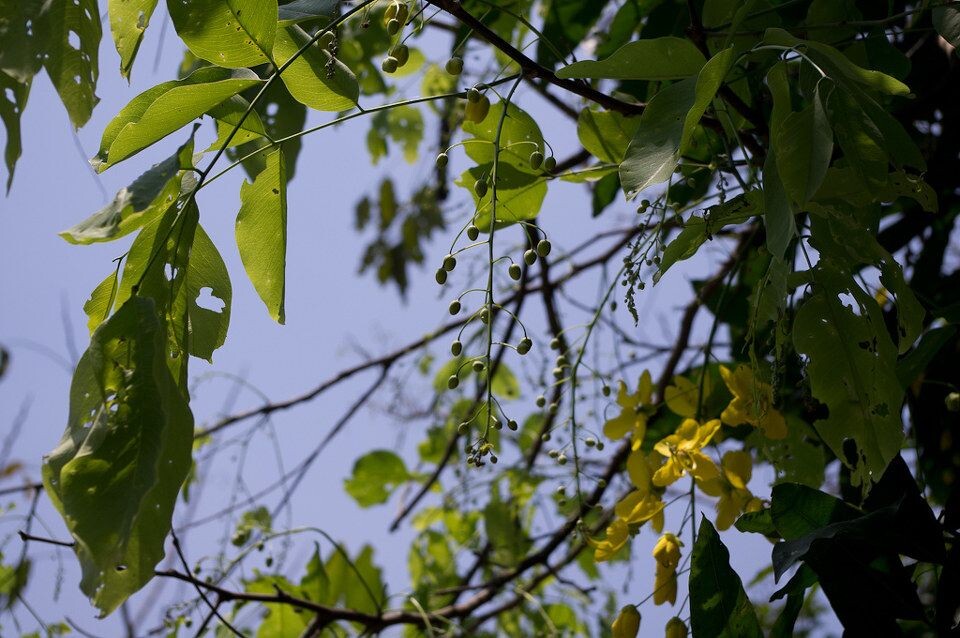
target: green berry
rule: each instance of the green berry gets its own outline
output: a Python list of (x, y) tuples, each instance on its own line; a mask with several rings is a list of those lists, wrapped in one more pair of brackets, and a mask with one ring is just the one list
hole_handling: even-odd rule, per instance
[(400, 6), (400, 2), (394, 2), (389, 5), (385, 11), (383, 19), (385, 25), (390, 21), (397, 18), (399, 12)]
[(450, 348), (452, 355), (457, 356), (461, 354), (463, 346), (462, 342), (458, 340), (452, 341), (451, 348)]
[(520, 280), (522, 273), (521, 267), (518, 264), (514, 263), (509, 266), (508, 271), (510, 278), (516, 281)]
[(539, 257), (546, 257), (552, 251), (552, 246), (548, 239), (541, 239), (538, 243), (536, 247), (536, 251)]
[(514, 420), (510, 419), (512, 420), (508, 420), (507, 425), (508, 429), (512, 431), (516, 431), (518, 428), (518, 423)]
[(479, 102), (484, 95), (475, 87), (469, 89), (466, 96), (468, 101), (474, 103)]
[(611, 393), (611, 389), (608, 385), (604, 384), (601, 391), (602, 391), (603, 396), (608, 397)]
[(456, 259), (452, 254), (447, 254), (444, 258), (442, 266), (443, 270), (448, 272), (452, 272), (455, 268), (457, 263)]
[(445, 65), (445, 69), (447, 73), (453, 76), (458, 76), (462, 73), (463, 69), (463, 60), (458, 56), (454, 56), (447, 61)]
[(542, 165), (544, 161), (544, 157), (543, 153), (538, 150), (532, 152), (529, 158), (529, 164), (532, 169), (536, 170)]
[(396, 58), (398, 63), (398, 68), (406, 65), (409, 60), (409, 48), (403, 44), (399, 44), (391, 50), (391, 55)]
[(458, 433), (461, 435), (465, 435), (469, 432), (470, 428), (469, 423), (465, 422), (461, 422), (458, 427)]
[(461, 304), (459, 300), (451, 301), (448, 307), (448, 310), (451, 315), (455, 315), (459, 313), (461, 309)]
[(531, 339), (525, 337), (521, 339), (517, 346), (517, 350), (520, 355), (524, 355), (528, 353), (533, 345)]
[(543, 408), (546, 404), (546, 399), (544, 395), (538, 395), (535, 401), (538, 408)]
[(490, 457), (490, 461), (492, 464), (496, 464), (498, 461), (498, 457), (495, 455), (491, 455)]
[(547, 432), (541, 435), (541, 441), (546, 442), (550, 441), (552, 437), (551, 437), (551, 433)]
[(596, 449), (601, 451), (603, 450), (605, 446), (603, 442), (602, 441), (598, 441), (596, 445)]
[(488, 190), (488, 185), (485, 179), (482, 179), (475, 182), (474, 187), (474, 191), (478, 198), (483, 198), (487, 194)]
[(336, 34), (332, 31), (328, 31), (323, 34), (318, 42), (320, 47), (324, 49), (329, 50), (335, 41), (336, 39)]
[(557, 338), (552, 338), (549, 345), (550, 349), (554, 350), (558, 350), (561, 348), (561, 344), (559, 339)]
[(398, 7), (397, 6), (396, 18), (402, 25), (407, 23), (409, 16), (409, 6), (405, 3), (400, 3)]
[(552, 374), (554, 378), (558, 380), (564, 377), (564, 373), (563, 369), (559, 367), (555, 367), (552, 371)]
[(448, 379), (447, 383), (447, 387), (452, 390), (457, 388), (459, 384), (459, 379), (457, 375), (451, 375)]
[(606, 488), (607, 484), (607, 481), (603, 479), (599, 479), (597, 482), (597, 486), (602, 489)]
[(528, 265), (532, 265), (536, 262), (537, 258), (537, 253), (533, 249), (529, 249), (524, 252), (523, 258), (524, 262)]
[(488, 324), (490, 319), (490, 313), (488, 308), (484, 307), (480, 313), (480, 318), (483, 324)]
[(392, 56), (388, 56), (383, 59), (381, 65), (381, 69), (386, 73), (391, 74), (395, 72), (398, 67), (398, 63), (397, 59)]
[(449, 159), (447, 153), (443, 152), (438, 155), (435, 161), (435, 165), (439, 168), (443, 168), (447, 166)]
[(556, 459), (558, 464), (563, 465), (567, 464), (567, 456), (564, 454), (560, 454)]
[(447, 272), (443, 268), (439, 268), (435, 274), (435, 278), (438, 284), (442, 285), (446, 283), (447, 279)]
[(488, 114), (490, 109), (490, 100), (483, 94), (478, 101), (474, 102), (467, 101), (464, 114), (466, 120), (476, 123), (482, 122)]
[(479, 236), (480, 231), (478, 227), (472, 224), (466, 228), (466, 232), (467, 236), (470, 241), (475, 241)]
[(554, 459), (558, 457), (560, 453), (559, 450), (553, 449), (552, 449), (548, 451), (548, 455), (550, 458), (554, 458)]
[(386, 28), (388, 35), (393, 36), (399, 32), (401, 25), (400, 21), (396, 19), (393, 19), (388, 21)]
[(543, 165), (546, 171), (551, 172), (556, 168), (557, 163), (555, 157), (551, 156), (545, 158)]
[(593, 437), (589, 437), (585, 439), (585, 444), (589, 447), (595, 447), (597, 443), (597, 440)]
[(484, 362), (481, 360), (475, 360), (472, 364), (473, 370), (478, 373), (483, 371), (485, 366)]
[(558, 412), (559, 408), (559, 404), (555, 402), (553, 402), (549, 405), (548, 410), (550, 414), (555, 414)]

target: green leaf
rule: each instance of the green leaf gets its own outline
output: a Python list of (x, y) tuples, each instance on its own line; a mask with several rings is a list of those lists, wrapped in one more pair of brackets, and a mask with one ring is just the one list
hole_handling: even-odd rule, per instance
[(192, 169), (194, 143), (192, 134), (190, 140), (179, 148), (172, 156), (157, 164), (141, 175), (128, 186), (120, 190), (110, 204), (74, 226), (59, 233), (62, 238), (73, 244), (90, 244), (118, 239), (140, 228), (165, 211), (177, 200), (181, 192), (181, 171)]
[(629, 144), (640, 124), (640, 117), (627, 117), (615, 112), (596, 109), (586, 108), (579, 113), (577, 124), (577, 132), (581, 145), (598, 159), (603, 162), (619, 164), (623, 159)]
[(240, 190), (241, 208), (236, 219), (236, 239), (242, 261), (250, 279), (273, 319), (282, 324), (285, 320), (284, 300), (285, 294), (285, 272), (287, 237), (287, 214), (285, 161), (281, 148), (266, 156), (266, 167), (252, 182), (244, 182)]
[(108, 8), (111, 30), (116, 49), (120, 57), (120, 73), (124, 77), (129, 79), (133, 63), (157, 3), (157, 0), (108, 0)]
[[(229, 324), (232, 298), (232, 287), (225, 264), (216, 247), (202, 228), (198, 225), (193, 241), (186, 281), (186, 294), (189, 301), (189, 316), (190, 334), (189, 353), (212, 363), (212, 353), (225, 342)], [(208, 305), (202, 306), (198, 303), (205, 294), (209, 297), (203, 301)]]
[(498, 496), (494, 496), (483, 510), (484, 525), (487, 537), (493, 548), (493, 559), (496, 563), (504, 565), (512, 565), (523, 559), (530, 545), (530, 541), (525, 534), (516, 511), (517, 507), (516, 503), (502, 502)]
[(551, 68), (562, 61), (562, 57), (577, 47), (588, 34), (603, 12), (608, 0), (553, 0), (546, 6), (543, 24), (536, 54), (537, 63)]
[(140, 94), (128, 103), (105, 128), (97, 156), (90, 161), (99, 173), (137, 153), (177, 130), (239, 92), (263, 82), (252, 71), (245, 69), (231, 71), (214, 67), (206, 67), (197, 70), (182, 80), (164, 82)]
[(412, 478), (402, 459), (394, 453), (386, 450), (375, 450), (364, 455), (355, 462), (351, 477), (344, 480), (344, 486), (347, 493), (354, 498), (361, 507), (368, 507), (386, 502), (395, 488)]
[[(301, 103), (311, 108), (322, 111), (338, 111), (351, 109), (356, 106), (359, 95), (359, 85), (356, 78), (350, 69), (315, 42), (289, 65), (280, 77), (292, 96)], [(276, 65), (284, 65), (310, 40), (310, 36), (296, 24), (277, 29), (274, 53)]]
[(281, 26), (320, 19), (329, 21), (338, 13), (339, 0), (294, 0), (279, 7), (279, 22)]
[(648, 187), (666, 180), (671, 176), (678, 162), (680, 154), (692, 137), (694, 129), (713, 99), (733, 61), (733, 49), (727, 49), (717, 54), (704, 65), (696, 79), (692, 78), (682, 80), (663, 89), (652, 98), (641, 117), (639, 127), (628, 148), (620, 169), (621, 182), (628, 199), (632, 199)]
[[(548, 187), (544, 178), (519, 169), (513, 163), (501, 162), (498, 171), (496, 213), (496, 220), (498, 228), (521, 221), (525, 221), (535, 218), (539, 213), (546, 195)], [(473, 223), (485, 233), (489, 230), (492, 207), (492, 188), (482, 200), (475, 195), (474, 184), (480, 179), (487, 179), (492, 172), (492, 162), (478, 166), (472, 167), (459, 176), (455, 183), (470, 192), (477, 210)]]
[(752, 190), (741, 194), (723, 203), (708, 208), (704, 217), (692, 216), (684, 225), (680, 232), (669, 242), (664, 250), (658, 270), (654, 276), (654, 283), (658, 282), (671, 266), (678, 262), (692, 257), (704, 243), (713, 238), (713, 233), (718, 232), (726, 225), (744, 223), (751, 217), (760, 213), (763, 209), (763, 196), (760, 190)]
[(796, 235), (797, 231), (794, 212), (779, 174), (776, 157), (773, 153), (768, 153), (764, 164), (763, 175), (763, 195), (764, 221), (766, 232), (766, 245), (771, 254), (777, 258), (782, 259), (790, 243)]
[(27, 102), (31, 85), (29, 81), (25, 83), (20, 83), (5, 73), (0, 72), (0, 118), (3, 122), (6, 134), (4, 157), (8, 174), (6, 182), (6, 189), (9, 193), (13, 180), (16, 164), (22, 152), (20, 119)]
[(745, 533), (759, 533), (771, 537), (776, 537), (778, 533), (773, 523), (771, 514), (769, 509), (763, 509), (759, 511), (743, 513), (738, 519), (735, 524), (736, 529)]
[(193, 54), (218, 66), (234, 68), (249, 67), (272, 61), (271, 55), (277, 30), (278, 8), (275, 0), (167, 0), (167, 7), (177, 33)]
[(44, 13), (50, 10), (52, 4), (43, 0), (0, 0), (0, 15), (4, 17), (0, 24), (0, 74), (8, 75), (20, 84), (28, 84), (33, 77), (42, 68), (44, 47), (47, 43), (34, 29), (34, 25), (39, 25)]
[[(84, 0), (68, 1), (64, 0), (50, 3), (49, 10), (44, 13), (36, 26), (38, 35), (46, 45), (44, 66), (66, 109), (74, 128), (80, 128), (88, 121), (99, 99), (95, 94), (98, 75), (98, 52), (102, 33), (97, 0)], [(79, 39), (79, 48), (74, 47), (72, 39)]]
[[(303, 130), (307, 113), (306, 107), (291, 96), (283, 82), (275, 82), (264, 90), (263, 94), (254, 107), (265, 130), (267, 137), (274, 140), (285, 138)], [(234, 151), (228, 150), (227, 154), (230, 159), (235, 160), (260, 148), (266, 148), (262, 152), (245, 159), (243, 163), (245, 172), (252, 178), (262, 172), (265, 166), (265, 155), (269, 152), (267, 139), (255, 139), (239, 147)], [(296, 159), (302, 146), (302, 138), (296, 137), (283, 142), (288, 181), (294, 179)], [(253, 98), (253, 89), (246, 91), (248, 100)]]
[(817, 88), (809, 105), (800, 111), (789, 114), (776, 132), (776, 169), (787, 195), (796, 203), (802, 206), (815, 195), (829, 167), (833, 149), (833, 132), (827, 119), (823, 104), (824, 99)]
[(915, 348), (897, 362), (896, 374), (901, 384), (905, 389), (921, 376), (929, 365), (945, 345), (951, 341), (957, 330), (956, 326), (948, 325), (931, 329), (921, 337)]
[[(876, 480), (899, 451), (903, 438), (900, 414), (903, 392), (895, 373), (896, 352), (882, 325), (878, 326), (869, 318), (855, 313), (836, 298), (817, 291), (802, 304), (794, 319), (793, 342), (798, 352), (809, 357), (806, 369), (814, 397), (829, 408), (829, 416), (814, 423), (817, 431), (837, 456), (851, 468), (854, 485)], [(853, 438), (859, 450), (855, 458), (848, 458), (844, 442)]]
[[(300, 636), (308, 626), (309, 616), (303, 613), (297, 608), (288, 604), (269, 603), (264, 605), (267, 611), (257, 629), (256, 638), (289, 638)], [(254, 580), (245, 582), (244, 591), (254, 594), (275, 596), (278, 589), (291, 595), (301, 594), (300, 588), (282, 576), (266, 575)]]
[(167, 336), (152, 300), (134, 296), (94, 333), (90, 346), (77, 365), (72, 384), (68, 425), (60, 445), (44, 458), (43, 483), (54, 505), (62, 515), (73, 539), (83, 574), (81, 589), (106, 616), (153, 577), (153, 569), (164, 558), (164, 541), (170, 529), (172, 514), (179, 490), (190, 468), (193, 431), (193, 421), (188, 404), (166, 365)]
[(818, 442), (817, 434), (807, 422), (789, 413), (785, 415), (787, 423), (787, 434), (783, 439), (775, 440), (768, 439), (757, 432), (751, 439), (776, 470), (778, 481), (787, 481), (799, 483), (813, 487), (818, 487), (823, 484), (825, 467), (827, 459), (823, 448)]
[[(207, 152), (215, 151), (223, 147), (230, 148), (262, 139), (266, 134), (263, 123), (257, 110), (253, 109), (246, 115), (250, 102), (238, 95), (234, 95), (211, 109), (206, 114), (215, 119), (217, 128), (217, 139), (207, 148)], [(232, 132), (236, 129), (236, 133)]]
[(558, 70), (557, 77), (564, 78), (613, 79), (630, 80), (647, 80), (656, 81), (682, 79), (698, 74), (705, 63), (704, 56), (689, 39), (670, 36), (651, 39), (643, 39), (627, 43), (607, 58), (601, 61), (588, 60), (576, 62)]
[(404, 159), (409, 163), (414, 163), (418, 156), (418, 149), (424, 133), (424, 120), (421, 112), (417, 107), (406, 105), (401, 105), (376, 114), (372, 119), (371, 128), (367, 136), (367, 146), (375, 165), (388, 151), (386, 140), (391, 139), (402, 148)]
[[(532, 169), (529, 164), (530, 154), (535, 151), (545, 152), (545, 144), (543, 135), (536, 121), (525, 111), (510, 102), (507, 109), (500, 135), (500, 147), (499, 160), (501, 169), (507, 164), (514, 170), (536, 177), (542, 176), (542, 169)], [(463, 131), (473, 137), (464, 141), (464, 149), (468, 157), (480, 164), (492, 163), (494, 155), (494, 143), (504, 107), (502, 101), (492, 105), (486, 118), (479, 123), (467, 121), (462, 124)]]
[(88, 318), (87, 325), (91, 334), (107, 319), (114, 305), (118, 284), (118, 274), (116, 270), (109, 275), (92, 291), (90, 296), (84, 304), (83, 309)]
[(939, 34), (948, 42), (956, 48), (960, 50), (960, 7), (956, 6), (936, 6), (932, 12), (932, 17), (934, 26)]
[(689, 583), (691, 617), (690, 624), (694, 636), (708, 636), (720, 638), (746, 638), (763, 636), (755, 611), (743, 588), (742, 581), (729, 564), (729, 553), (711, 523), (703, 517), (692, 553)]

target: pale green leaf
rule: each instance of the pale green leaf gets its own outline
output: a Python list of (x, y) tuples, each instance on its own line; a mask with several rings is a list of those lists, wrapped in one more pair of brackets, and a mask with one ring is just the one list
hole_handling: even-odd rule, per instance
[(279, 21), (282, 26), (319, 19), (329, 21), (338, 13), (339, 0), (294, 0), (279, 7)]
[[(544, 138), (540, 129), (535, 120), (525, 111), (510, 102), (504, 117), (499, 139), (500, 143), (499, 161), (501, 168), (508, 163), (514, 170), (536, 176), (542, 175), (542, 169), (533, 169), (529, 163), (530, 154), (536, 151), (545, 152)], [(503, 110), (503, 101), (492, 104), (486, 118), (478, 123), (470, 121), (463, 122), (463, 132), (474, 136), (464, 141), (464, 150), (469, 157), (479, 164), (492, 163), (494, 155), (494, 142), (497, 138), (497, 133)]]
[[(38, 35), (45, 43), (46, 51), (44, 66), (66, 109), (74, 127), (79, 128), (87, 122), (99, 100), (95, 93), (98, 76), (98, 54), (102, 31), (97, 0), (59, 0), (51, 3), (36, 26)], [(79, 48), (74, 47), (72, 39), (79, 39)]]
[(733, 49), (727, 49), (717, 54), (704, 65), (696, 79), (688, 78), (662, 89), (648, 104), (641, 118), (639, 127), (628, 148), (620, 169), (621, 183), (627, 198), (632, 199), (648, 187), (668, 179), (676, 166), (681, 152), (691, 139), (694, 129), (713, 99), (733, 61)]
[(129, 78), (133, 63), (158, 0), (108, 0), (108, 11), (111, 30), (115, 46), (120, 58), (120, 72), (123, 77)]
[(154, 569), (164, 557), (164, 546), (178, 492), (190, 466), (194, 422), (185, 397), (181, 393), (166, 364), (167, 335), (152, 300), (135, 296), (93, 334), (90, 347), (77, 365), (71, 388), (70, 413), (67, 428), (60, 445), (44, 458), (43, 479), (47, 494), (60, 512), (74, 540), (83, 575), (80, 588), (106, 616), (153, 577)]
[[(496, 207), (496, 226), (501, 227), (521, 221), (525, 221), (535, 218), (539, 213), (547, 192), (547, 184), (544, 178), (520, 170), (513, 164), (505, 162), (499, 165)], [(492, 172), (492, 162), (468, 169), (456, 180), (456, 184), (469, 190), (477, 210), (472, 222), (484, 232), (489, 231), (491, 214), (493, 209), (492, 197), (493, 189), (490, 189), (482, 200), (476, 196), (474, 185), (480, 178), (487, 179)]]
[(181, 171), (192, 168), (193, 136), (168, 159), (157, 164), (141, 175), (128, 186), (120, 190), (110, 204), (74, 226), (59, 233), (62, 238), (73, 244), (88, 244), (118, 239), (148, 223), (155, 216), (161, 214), (179, 197), (181, 190)]
[[(793, 341), (797, 351), (808, 358), (806, 369), (813, 396), (828, 407), (829, 417), (816, 421), (815, 426), (823, 440), (843, 462), (851, 468), (854, 484), (878, 480), (889, 462), (898, 454), (903, 438), (900, 414), (903, 392), (895, 373), (896, 353), (883, 325), (876, 326), (871, 315), (858, 315), (832, 295), (817, 291), (802, 304), (796, 315), (793, 330)], [(845, 446), (846, 439), (854, 440), (858, 450), (855, 458), (848, 458)], [(818, 271), (818, 277), (825, 277), (824, 273)]]
[[(359, 85), (355, 76), (346, 66), (318, 44), (314, 43), (288, 66), (280, 77), (293, 97), (304, 105), (320, 111), (338, 111), (351, 109), (356, 106), (359, 95)], [(310, 36), (296, 24), (277, 29), (276, 39), (273, 51), (277, 65), (284, 65), (310, 40)]]
[(102, 172), (111, 166), (135, 154), (182, 127), (234, 95), (262, 82), (252, 71), (245, 69), (231, 71), (214, 67), (200, 68), (182, 80), (164, 82), (140, 94), (128, 103), (105, 128), (98, 153), (90, 162), (98, 172)]
[(236, 222), (236, 238), (242, 262), (251, 281), (269, 311), (272, 318), (282, 324), (285, 320), (284, 304), (287, 233), (286, 168), (282, 150), (278, 149), (265, 157), (265, 169), (252, 182), (244, 182), (240, 190), (241, 207)]
[(344, 486), (347, 493), (354, 498), (361, 507), (369, 507), (373, 505), (385, 503), (394, 489), (412, 478), (402, 459), (394, 453), (386, 450), (376, 450), (366, 454), (358, 459), (354, 464), (351, 477), (344, 480)]
[(562, 78), (618, 79), (625, 80), (669, 80), (686, 78), (698, 74), (705, 62), (704, 56), (689, 39), (670, 36), (651, 39), (643, 39), (627, 43), (607, 58), (601, 61), (587, 60), (575, 62), (557, 71), (557, 76)]
[[(217, 127), (217, 138), (206, 151), (214, 151), (224, 147), (230, 137), (229, 148), (260, 139), (267, 136), (259, 113), (255, 109), (247, 113), (249, 102), (239, 95), (234, 95), (211, 109), (206, 114), (215, 119)], [(237, 132), (230, 138), (235, 128)]]
[(84, 304), (83, 309), (88, 318), (87, 325), (91, 335), (101, 323), (107, 319), (114, 305), (118, 285), (117, 270), (108, 275), (92, 292), (90, 296)]
[[(195, 233), (189, 263), (186, 282), (186, 294), (189, 301), (190, 354), (212, 362), (212, 355), (225, 341), (230, 319), (232, 296), (232, 287), (226, 267), (216, 247), (199, 225)], [(200, 305), (200, 297), (204, 297), (204, 305)]]
[(640, 124), (640, 117), (627, 117), (615, 112), (596, 109), (586, 108), (579, 113), (577, 124), (577, 132), (581, 145), (598, 159), (603, 162), (619, 164), (623, 159), (630, 141), (634, 136)]
[(193, 54), (218, 66), (234, 68), (249, 67), (272, 61), (271, 56), (277, 31), (278, 9), (276, 0), (167, 0), (167, 7), (177, 33)]

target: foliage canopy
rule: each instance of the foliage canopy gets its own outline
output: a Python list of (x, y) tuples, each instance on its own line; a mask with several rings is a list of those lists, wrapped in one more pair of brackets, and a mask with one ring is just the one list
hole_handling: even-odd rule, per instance
[[(42, 483), (20, 488), (33, 502), (19, 557), (0, 562), (0, 599), (13, 618), (35, 573), (26, 544), (54, 543), (73, 550), (83, 573), (79, 586), (104, 617), (141, 589), (172, 578), (194, 588), (137, 631), (272, 637), (369, 634), (401, 628), (404, 635), (637, 635), (645, 605), (674, 605), (666, 636), (787, 636), (814, 631), (831, 610), (849, 636), (955, 635), (960, 601), (960, 503), (955, 488), (960, 427), (960, 263), (951, 237), (960, 209), (960, 3), (949, 0), (421, 0), (167, 0), (108, 0), (105, 9), (124, 78), (139, 69), (138, 52), (149, 23), (169, 19), (186, 50), (178, 75), (135, 96), (107, 125), (91, 165), (100, 173), (171, 136), (183, 145), (61, 236), (76, 245), (133, 238), (120, 264), (94, 289), (85, 305), (91, 340), (73, 375), (66, 432), (43, 462)], [(195, 420), (190, 407), (190, 356), (209, 360), (228, 340), (233, 275), (201, 225), (200, 192), (224, 174), (242, 168), (235, 238), (246, 274), (273, 320), (285, 322), (289, 203), (300, 148), (327, 129), (363, 117), (372, 164), (399, 153), (431, 168), (421, 183), (398, 185), (388, 176), (356, 205), (356, 227), (373, 234), (360, 265), (404, 296), (413, 277), (432, 278), (447, 291), (451, 320), (421, 339), (345, 370), (306, 394), (210, 422)], [(410, 523), (420, 532), (409, 548), (410, 587), (390, 593), (369, 545), (354, 553), (320, 530), (282, 530), (265, 504), (227, 511), (233, 542), (215, 564), (189, 564), (172, 523), (179, 500), (203, 475), (197, 451), (216, 438), (372, 370), (380, 375), (321, 442), (314, 458), (402, 364), (415, 361), (431, 397), (413, 450), (369, 449), (342, 486), (361, 508), (401, 501), (391, 529)], [(0, 2), (0, 100), (9, 191), (24, 138), (19, 124), (36, 74), (46, 71), (75, 127), (84, 126), (98, 102), (100, 8), (94, 0)], [(675, 271), (685, 261), (706, 266), (666, 343), (645, 344), (636, 330), (648, 285), (687, 290)], [(578, 246), (553, 245), (551, 229), (567, 223), (544, 208), (546, 195), (566, 181), (588, 191), (591, 234)], [(751, 582), (732, 568), (721, 530), (769, 538), (770, 567)], [(606, 582), (607, 563), (629, 564), (638, 552), (652, 553), (654, 574), (635, 574), (650, 596), (626, 598)], [(255, 549), (320, 538), (301, 571), (263, 559)], [(63, 517), (68, 540), (36, 537), (29, 526), (39, 498), (48, 498)], [(569, 294), (570, 281), (593, 276), (599, 293), (591, 301)], [(450, 336), (451, 358), (434, 361), (429, 346)], [(196, 144), (199, 127), (212, 127), (216, 141), (205, 150)], [(779, 585), (768, 601), (754, 587), (770, 575)], [(565, 120), (565, 132), (543, 125), (548, 107)], [(331, 114), (323, 124), (306, 128), (307, 109)], [(205, 290), (222, 303), (219, 312), (197, 302)], [(624, 201), (636, 212), (625, 226), (615, 218)], [(577, 139), (574, 153), (557, 158), (564, 136)], [(178, 567), (159, 567), (171, 549)]]

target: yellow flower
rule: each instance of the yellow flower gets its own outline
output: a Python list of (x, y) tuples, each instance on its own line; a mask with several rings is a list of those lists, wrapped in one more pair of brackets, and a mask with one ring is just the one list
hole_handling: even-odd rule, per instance
[(626, 605), (621, 610), (619, 614), (611, 626), (611, 634), (612, 638), (634, 638), (638, 635), (641, 618), (639, 611), (635, 605)]
[(619, 439), (630, 433), (633, 441), (633, 449), (639, 449), (645, 435), (648, 416), (643, 407), (650, 405), (652, 398), (652, 381), (649, 371), (644, 371), (639, 380), (637, 392), (629, 395), (626, 386), (621, 380), (618, 392), (617, 403), (621, 408), (620, 414), (606, 422), (603, 430), (606, 437), (614, 440)]
[[(701, 383), (701, 378), (698, 374), (693, 381), (683, 376), (674, 377), (673, 384), (665, 388), (664, 397), (668, 408), (677, 415), (689, 418), (695, 418), (700, 403)], [(712, 377), (708, 374), (702, 380), (702, 389), (704, 398), (709, 397), (713, 389)]]
[(649, 492), (645, 493), (640, 490), (633, 490), (615, 505), (615, 513), (618, 519), (622, 520), (629, 525), (639, 525), (657, 517), (662, 515), (665, 505), (659, 496)]
[(610, 560), (626, 543), (628, 539), (628, 527), (627, 523), (619, 519), (615, 519), (611, 525), (607, 527), (605, 540), (599, 541), (590, 541), (595, 549), (595, 561), (600, 562)]
[(665, 638), (687, 638), (688, 634), (688, 630), (686, 624), (678, 617), (672, 617), (667, 623), (665, 629)]
[(710, 441), (721, 425), (720, 419), (713, 419), (702, 425), (693, 419), (685, 419), (674, 434), (667, 436), (655, 445), (654, 449), (668, 460), (653, 475), (652, 482), (655, 486), (664, 487), (677, 481), (687, 472), (699, 482), (708, 481), (719, 477), (719, 471), (713, 461), (701, 451)]
[(752, 504), (756, 507), (761, 507), (759, 499), (755, 499), (747, 487), (752, 475), (752, 460), (750, 454), (744, 451), (727, 451), (721, 461), (722, 475), (713, 480), (699, 484), (700, 489), (707, 494), (718, 498), (716, 505), (717, 514), (715, 523), (718, 530), (726, 530), (735, 522), (736, 518)]
[(655, 605), (660, 605), (669, 601), (671, 605), (676, 603), (677, 589), (677, 575), (675, 570), (666, 568), (658, 563), (656, 569), (653, 599)]
[(768, 439), (783, 439), (786, 435), (786, 423), (784, 417), (773, 405), (773, 391), (770, 385), (757, 379), (749, 366), (741, 364), (733, 371), (724, 366), (720, 366), (720, 373), (729, 390), (735, 396), (721, 414), (722, 422), (734, 426), (747, 423), (759, 428)]
[(676, 535), (668, 532), (662, 535), (654, 547), (652, 555), (660, 565), (671, 570), (675, 570), (680, 561), (681, 555), (680, 547), (682, 543)]

